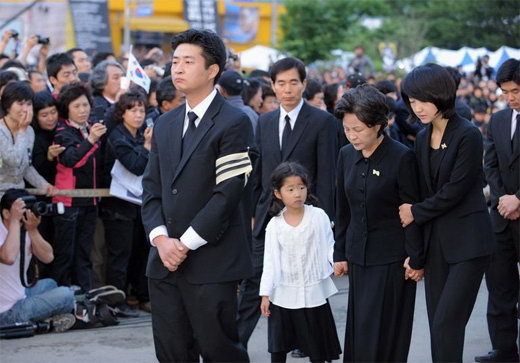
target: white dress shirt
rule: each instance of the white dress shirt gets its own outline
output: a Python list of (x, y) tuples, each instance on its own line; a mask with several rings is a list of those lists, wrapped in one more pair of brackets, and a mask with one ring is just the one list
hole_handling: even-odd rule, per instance
[(295, 123), (302, 107), (304, 102), (303, 98), (302, 98), (299, 103), (294, 109), (289, 112), (286, 111), (282, 105), (280, 105), (279, 131), (279, 139), (280, 149), (282, 146), (282, 141), (283, 131), (285, 127), (286, 121), (285, 122), (285, 117), (287, 114), (290, 118), (291, 129), (294, 130)]
[(288, 224), (283, 215), (285, 210), (271, 220), (266, 229), (265, 242), (264, 263), (259, 292), (259, 296), (268, 296), (270, 301), (278, 306), (290, 309), (308, 308), (320, 306), (326, 303), (326, 299), (336, 293), (337, 289), (330, 276), (333, 272), (332, 265), (332, 260), (334, 241), (329, 218), (323, 210), (309, 205), (305, 205), (304, 215), (299, 225), (295, 227)]
[[(189, 125), (188, 112), (192, 111), (197, 115), (197, 119), (195, 121), (195, 126), (197, 127), (210, 105), (213, 101), (217, 93), (218, 92), (214, 89), (206, 98), (195, 107), (192, 109), (186, 101), (186, 110), (183, 131), (183, 136), (186, 132)], [(190, 250), (194, 250), (208, 243), (190, 226), (180, 238), (181, 242), (185, 244)], [(153, 239), (162, 235), (168, 236), (167, 228), (164, 224), (155, 228), (150, 232), (149, 237), (152, 245), (155, 246)]]
[[(517, 110), (513, 109), (511, 123), (511, 139), (512, 141), (517, 125), (517, 116), (519, 113)], [(517, 137), (520, 137), (520, 135), (517, 135)]]

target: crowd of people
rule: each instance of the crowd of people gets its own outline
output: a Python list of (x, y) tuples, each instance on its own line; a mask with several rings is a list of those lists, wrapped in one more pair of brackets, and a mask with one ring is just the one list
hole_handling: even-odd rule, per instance
[[(158, 361), (198, 361), (198, 357), (216, 361), (248, 361), (247, 344), (261, 314), (268, 316), (268, 347), (273, 362), (284, 362), (289, 351), (317, 362), (338, 359), (342, 351), (328, 299), (337, 291), (329, 275), (349, 275), (349, 296), (343, 361), (406, 361), (410, 344), (417, 282), (425, 278), (433, 361), (461, 361), (466, 328), (484, 272), (490, 293), (488, 319), (493, 350), (477, 361), (518, 361), (516, 309), (518, 298), (519, 155), (520, 61), (511, 59), (495, 72), (484, 57), (473, 74), (433, 64), (419, 66), (406, 75), (374, 73), (374, 66), (360, 45), (348, 69), (336, 68), (322, 74), (309, 72), (298, 58), (282, 58), (268, 70), (243, 71), (238, 57), (212, 32), (189, 30), (174, 37), (172, 62), (163, 64), (154, 48), (139, 60), (151, 80), (149, 92), (125, 79), (127, 60), (104, 52), (90, 58), (80, 47), (48, 56), (49, 44), (41, 44), (35, 64), (29, 64), (27, 55), (38, 43), (37, 36), (28, 39), (19, 55), (9, 56), (2, 53), (14, 34), (7, 30), (0, 45), (0, 189), (2, 221), (0, 228), (0, 325), (54, 317), (57, 332), (70, 328), (74, 297), (106, 284), (128, 293), (128, 298), (111, 307), (115, 313), (129, 318), (139, 315), (137, 308), (150, 312)], [(61, 194), (60, 190), (111, 188), (113, 169), (120, 165), (143, 180), (142, 205), (114, 197), (81, 197)], [(24, 208), (25, 187), (45, 189), (41, 201), (64, 204), (64, 213), (41, 217)], [(40, 280), (31, 288), (19, 284), (21, 227), (26, 228), (26, 271), (34, 254), (40, 268)], [(510, 122), (506, 152), (497, 141), (498, 115)], [(486, 183), (490, 189), (489, 201), (482, 194)], [(28, 304), (35, 295), (44, 303)]]

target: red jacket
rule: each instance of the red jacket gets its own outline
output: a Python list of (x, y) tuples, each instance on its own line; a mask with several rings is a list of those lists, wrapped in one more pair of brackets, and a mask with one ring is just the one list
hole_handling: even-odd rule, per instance
[[(54, 142), (66, 148), (57, 158), (57, 170), (55, 186), (60, 189), (71, 189), (96, 188), (97, 184), (97, 174), (96, 170), (99, 157), (97, 151), (99, 147), (99, 141), (93, 145), (82, 135), (81, 131), (67, 120), (64, 122), (59, 122), (56, 131)], [(65, 206), (69, 207), (74, 206), (91, 206), (97, 204), (96, 198), (75, 198), (60, 196), (55, 196), (52, 202), (63, 202)], [(90, 131), (91, 124), (89, 121), (88, 130)]]

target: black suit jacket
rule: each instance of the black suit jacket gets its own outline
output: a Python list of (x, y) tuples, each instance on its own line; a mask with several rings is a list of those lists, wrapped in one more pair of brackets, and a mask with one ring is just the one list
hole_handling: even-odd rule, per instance
[(256, 222), (253, 234), (256, 238), (262, 237), (269, 219), (268, 212), (271, 202), (271, 173), (282, 161), (296, 161), (303, 165), (309, 173), (312, 185), (310, 191), (318, 198), (320, 207), (325, 210), (330, 219), (334, 219), (335, 164), (337, 155), (338, 132), (336, 119), (328, 113), (311, 106), (304, 102), (298, 116), (287, 147), (281, 155), (279, 139), (279, 125), (280, 109), (259, 116), (256, 135), (256, 143), (259, 153), (259, 158), (254, 173), (254, 200), (257, 201), (255, 215)]
[[(491, 217), (495, 232), (501, 232), (506, 228), (509, 222), (500, 215), (497, 209), (498, 203), (498, 199), (505, 194), (515, 194), (520, 200), (520, 147), (512, 151), (511, 146), (512, 108), (493, 113), (489, 126), (487, 134), (487, 139), (484, 162), (484, 167), (487, 181), (490, 187), (491, 197)], [(515, 137), (520, 139), (520, 135), (515, 135)]]
[(412, 150), (385, 135), (383, 141), (369, 158), (364, 158), (360, 151), (356, 151), (352, 145), (345, 146), (340, 152), (337, 170), (336, 226), (335, 233), (336, 240), (334, 254), (334, 262), (347, 260), (360, 265), (377, 265), (402, 261), (410, 255), (410, 266), (416, 270), (424, 267), (424, 243), (420, 229), (414, 222), (403, 229), (399, 216), (399, 206), (404, 203), (415, 203), (420, 197), (417, 167), (415, 156)]
[[(244, 176), (235, 176), (216, 184), (216, 160), (224, 156), (248, 151), (248, 140), (252, 139), (252, 128), (248, 117), (242, 112), (228, 104), (218, 92), (197, 128), (190, 148), (181, 156), (183, 127), (185, 116), (185, 105), (181, 106), (160, 116), (155, 124), (149, 161), (143, 176), (143, 198), (142, 217), (147, 234), (156, 227), (162, 225), (166, 226), (170, 237), (179, 238), (191, 226), (208, 243), (188, 253), (187, 258), (173, 274), (179, 273), (192, 283), (210, 283), (232, 281), (248, 277), (252, 274), (249, 248), (246, 237), (246, 222), (238, 206), (243, 194), (244, 184)], [(147, 269), (147, 276), (154, 279), (162, 279), (167, 277), (169, 271), (164, 267), (156, 247), (151, 247)]]
[(417, 135), (415, 147), (420, 173), (421, 196), (423, 201), (412, 206), (412, 213), (417, 224), (424, 226), (425, 243), (427, 247), (434, 227), (436, 236), (440, 241), (445, 258), (448, 263), (455, 263), (490, 254), (494, 251), (494, 241), (489, 214), (482, 190), (485, 184), (482, 164), (483, 148), (482, 136), (479, 130), (469, 121), (455, 114), (449, 120), (441, 142), (442, 159), (438, 171), (438, 180), (437, 187), (431, 182), (429, 153), (432, 125), (429, 125)]

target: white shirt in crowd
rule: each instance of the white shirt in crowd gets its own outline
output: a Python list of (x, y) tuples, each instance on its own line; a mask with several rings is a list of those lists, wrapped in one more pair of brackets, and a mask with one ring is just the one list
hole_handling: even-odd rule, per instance
[(331, 279), (334, 241), (330, 221), (327, 215), (322, 209), (305, 204), (304, 215), (299, 225), (295, 227), (288, 224), (283, 216), (284, 210), (270, 221), (266, 228), (263, 272), (259, 289), (260, 296), (268, 296), (270, 301), (277, 306), (290, 309), (308, 308), (320, 306), (326, 303), (326, 299), (338, 291)]
[[(22, 285), (20, 279), (20, 255), (19, 253), (13, 265), (4, 264), (0, 262), (0, 314), (10, 309), (18, 301), (25, 298), (25, 289)], [(30, 261), (32, 256), (31, 247), (31, 241), (28, 233), (26, 234), (25, 257), (25, 267), (24, 271), (28, 270)], [(0, 220), (0, 248), (5, 242), (7, 237), (8, 231), (3, 222)]]
[(291, 129), (294, 130), (295, 124), (295, 123), (300, 112), (304, 102), (303, 98), (302, 98), (299, 103), (294, 109), (289, 112), (286, 111), (282, 105), (280, 105), (279, 129), (279, 140), (280, 148), (282, 147), (282, 143), (283, 133), (286, 123), (285, 117), (288, 115), (290, 119), (290, 121)]

